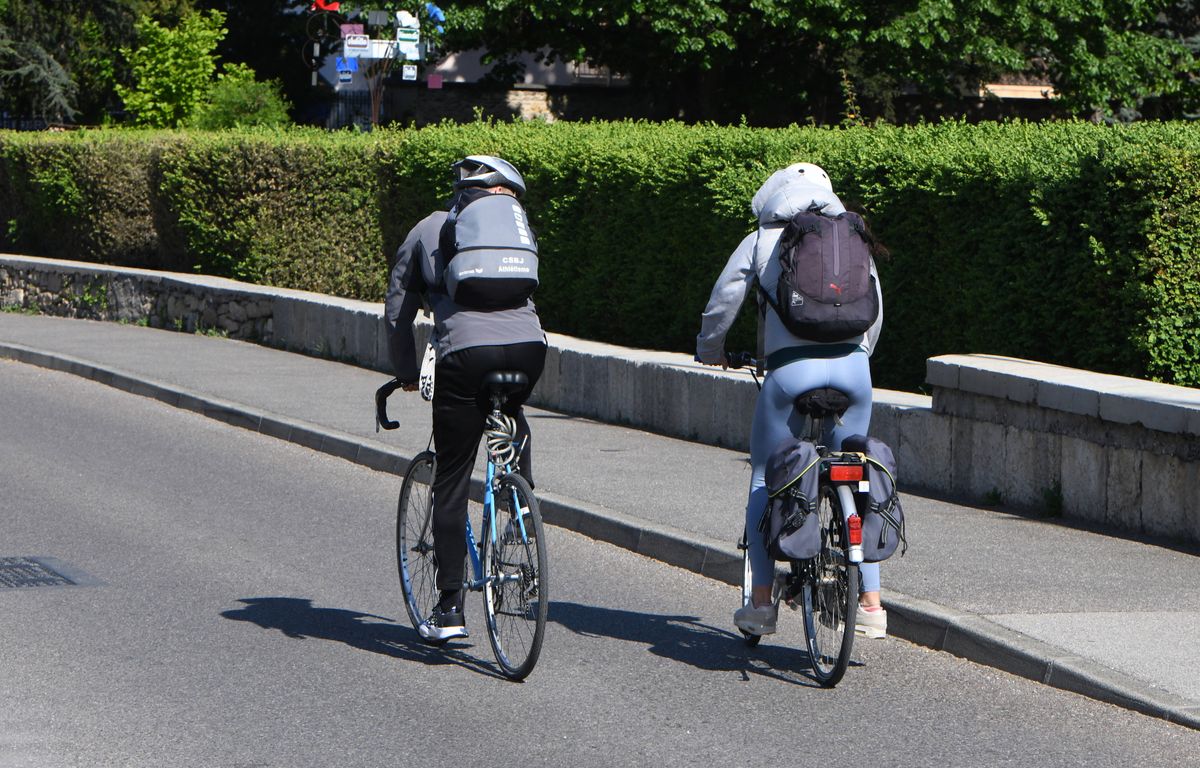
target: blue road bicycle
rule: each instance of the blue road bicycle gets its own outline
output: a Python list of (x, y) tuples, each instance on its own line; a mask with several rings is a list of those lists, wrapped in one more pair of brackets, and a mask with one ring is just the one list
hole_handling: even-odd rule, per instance
[[(489, 640), (503, 675), (520, 681), (531, 673), (540, 654), (548, 612), (547, 561), (542, 519), (536, 499), (527, 481), (515, 471), (520, 450), (515, 419), (500, 412), (508, 395), (527, 386), (526, 374), (515, 371), (495, 371), (485, 377), (484, 385), (492, 405), (485, 432), (487, 456), (480, 541), (476, 540), (469, 517), (466, 525), (467, 565), (464, 589), (482, 592)], [(417, 633), (438, 599), (432, 526), (435, 453), (427, 448), (411, 461), (402, 481), (397, 510), (396, 547), (398, 571), (407, 612)], [(376, 415), (379, 426), (395, 430), (400, 424), (387, 419), (386, 399), (400, 384), (394, 379), (376, 392)], [(441, 645), (447, 641), (424, 640), (431, 645)]]

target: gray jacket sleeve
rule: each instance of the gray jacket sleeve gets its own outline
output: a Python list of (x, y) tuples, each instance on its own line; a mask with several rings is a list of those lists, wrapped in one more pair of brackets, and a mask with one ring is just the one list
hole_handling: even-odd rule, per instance
[(697, 337), (696, 360), (710, 364), (720, 364), (725, 362), (725, 338), (754, 283), (756, 272), (753, 261), (754, 247), (758, 232), (753, 232), (745, 237), (733, 252), (712, 290), (708, 304), (702, 316), (702, 327)]
[(390, 274), (388, 287), (385, 299), (385, 323), (390, 361), (396, 378), (405, 383), (415, 382), (419, 376), (419, 362), (416, 354), (413, 323), (422, 304), (421, 295), (424, 285), (420, 267), (424, 247), (418, 232), (419, 227), (413, 229), (398, 250), (395, 264)]

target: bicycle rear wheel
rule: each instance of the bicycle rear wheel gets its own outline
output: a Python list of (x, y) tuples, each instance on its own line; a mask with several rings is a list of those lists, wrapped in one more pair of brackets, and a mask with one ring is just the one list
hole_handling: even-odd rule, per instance
[(482, 558), (485, 575), (484, 601), (489, 639), (498, 663), (507, 678), (522, 680), (532, 671), (540, 654), (548, 611), (547, 562), (542, 519), (536, 498), (527, 482), (518, 474), (508, 474), (501, 478), (494, 496), (495, 538), (485, 529), (481, 534), (483, 539)]
[[(438, 599), (432, 525), (433, 501), (432, 485), (435, 467), (435, 458), (432, 452), (426, 451), (415, 457), (410, 464), (402, 483), (398, 504), (396, 538), (397, 566), (407, 613), (413, 628), (417, 630), (430, 614)], [(429, 645), (443, 645), (446, 641), (424, 640)]]
[(844, 504), (854, 502), (848, 491), (842, 495), (834, 486), (822, 485), (818, 508), (823, 546), (816, 557), (798, 567), (808, 568), (808, 576), (803, 591), (804, 620), (807, 645), (814, 675), (823, 686), (834, 687), (842, 678), (849, 662), (854, 638), (859, 584), (858, 565), (849, 561), (844, 521), (853, 508), (846, 509)]

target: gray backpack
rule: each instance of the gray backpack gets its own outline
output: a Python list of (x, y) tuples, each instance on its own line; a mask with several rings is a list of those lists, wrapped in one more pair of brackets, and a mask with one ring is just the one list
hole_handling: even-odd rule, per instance
[(821, 532), (817, 511), (820, 457), (811, 442), (790, 438), (780, 444), (769, 458), (766, 471), (766, 479), (769, 498), (767, 508), (759, 523), (769, 555), (776, 561), (800, 560), (815, 557), (821, 549)]
[(538, 284), (538, 248), (525, 211), (516, 198), (501, 193), (475, 199), (461, 209), (451, 211), (449, 221), (453, 223), (456, 248), (446, 265), (444, 274), (446, 290), (455, 303), (468, 309), (493, 310), (522, 306), (529, 298)]
[(888, 558), (900, 547), (902, 557), (907, 548), (904, 516), (895, 482), (897, 468), (893, 453), (885, 443), (877, 438), (853, 434), (842, 441), (842, 451), (863, 453), (867, 460), (866, 478), (869, 482), (869, 492), (865, 494), (854, 494), (859, 514), (862, 518), (862, 544), (865, 562), (879, 562)]

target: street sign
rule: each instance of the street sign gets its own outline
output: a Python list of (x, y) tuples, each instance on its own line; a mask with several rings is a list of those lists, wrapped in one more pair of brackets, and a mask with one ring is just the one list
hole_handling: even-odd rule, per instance
[(406, 81), (415, 81), (417, 78), (417, 64), (404, 64), (402, 67), (402, 79)]
[(369, 52), (370, 50), (371, 40), (367, 35), (361, 34), (353, 34), (345, 37), (343, 43), (343, 53), (346, 58), (357, 58)]
[(420, 41), (420, 32), (419, 28), (409, 28), (399, 27), (396, 32), (396, 41), (398, 49), (400, 55), (407, 60), (421, 60), (419, 45)]
[(369, 57), (375, 59), (387, 59), (399, 57), (399, 50), (397, 44), (390, 40), (381, 40), (371, 39), (370, 46)]

